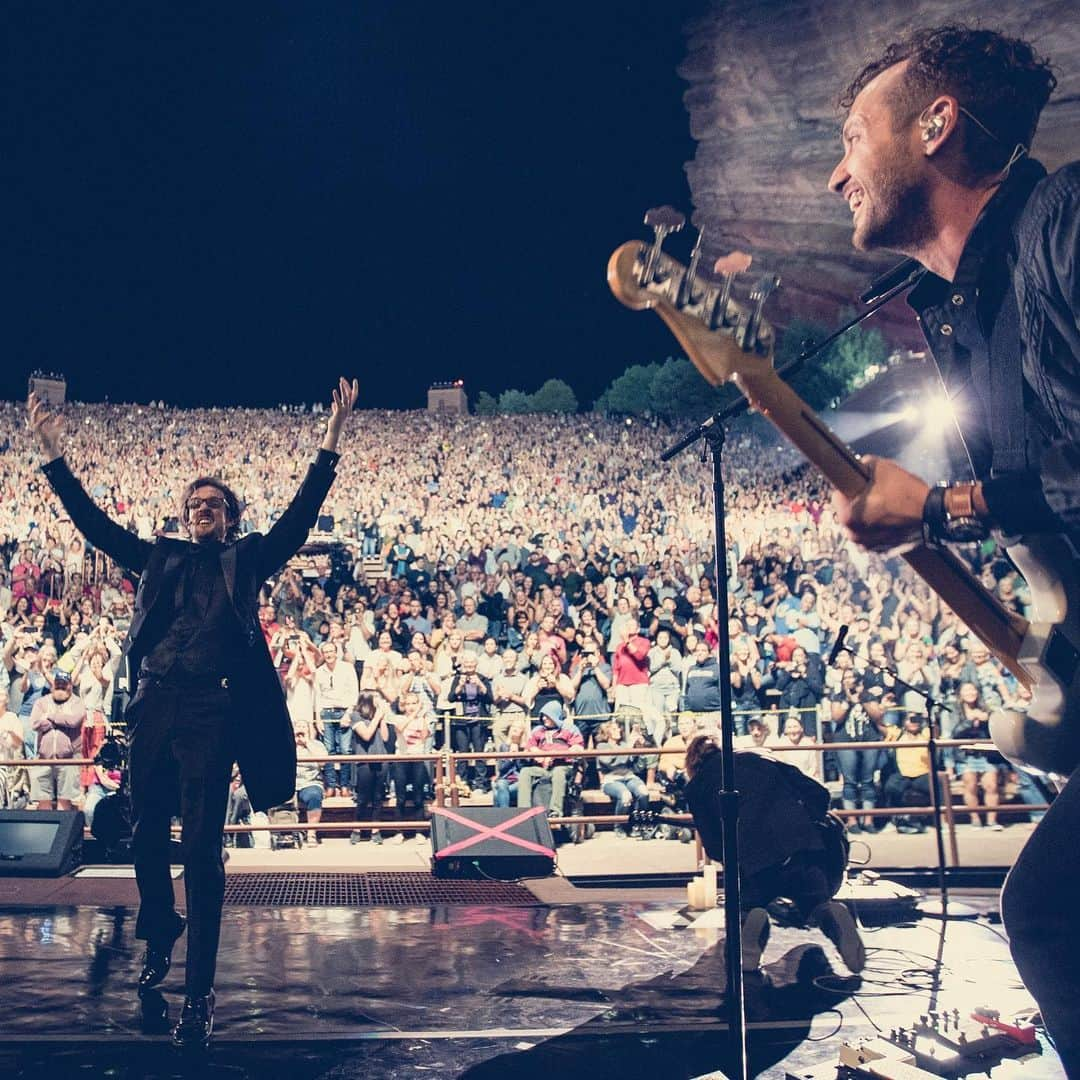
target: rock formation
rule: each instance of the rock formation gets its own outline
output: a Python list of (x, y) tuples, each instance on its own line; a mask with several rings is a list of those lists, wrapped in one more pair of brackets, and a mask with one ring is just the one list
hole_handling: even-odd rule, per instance
[[(834, 322), (840, 308), (851, 305), (870, 279), (897, 261), (895, 256), (865, 255), (852, 250), (850, 216), (843, 201), (825, 190), (826, 179), (840, 157), (838, 93), (866, 59), (913, 27), (956, 21), (979, 23), (1025, 38), (1054, 63), (1059, 85), (1042, 117), (1033, 152), (1050, 169), (1080, 155), (1080, 10), (1074, 0), (1007, 0), (995, 6), (979, 0), (884, 0), (864, 6), (831, 0), (717, 0), (712, 7), (686, 24), (687, 55), (678, 72), (690, 84), (685, 96), (697, 155), (686, 167), (693, 200), (693, 223), (705, 231), (703, 266), (734, 247), (754, 253), (756, 267), (781, 273), (784, 288), (770, 304), (770, 319), (780, 327), (796, 315)], [(920, 340), (901, 300), (895, 302), (875, 318), (892, 340), (909, 344)]]

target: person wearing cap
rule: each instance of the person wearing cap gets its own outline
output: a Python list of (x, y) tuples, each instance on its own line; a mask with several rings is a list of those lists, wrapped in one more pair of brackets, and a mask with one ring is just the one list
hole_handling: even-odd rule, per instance
[[(31, 714), (31, 726), (37, 737), (37, 756), (44, 759), (63, 760), (77, 757), (77, 748), (81, 747), (82, 729), (86, 714), (83, 702), (73, 693), (70, 673), (56, 667), (53, 672), (51, 692), (35, 701)], [(42, 810), (64, 810), (70, 810), (82, 794), (79, 769), (73, 766), (50, 765), (30, 767), (31, 799)]]
[[(563, 816), (567, 784), (574, 765), (572, 758), (565, 756), (551, 757), (533, 757), (533, 763), (520, 770), (518, 780), (518, 807), (532, 807), (534, 785), (550, 781), (549, 817)], [(561, 703), (550, 700), (540, 711), (541, 724), (533, 728), (525, 747), (527, 753), (541, 751), (545, 753), (563, 751), (567, 756), (584, 750), (584, 741), (580, 731), (567, 717)]]

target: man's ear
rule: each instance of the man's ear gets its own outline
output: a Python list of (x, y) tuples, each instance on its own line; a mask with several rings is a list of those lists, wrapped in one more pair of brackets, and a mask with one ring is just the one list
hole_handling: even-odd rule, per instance
[(945, 144), (955, 129), (959, 115), (959, 106), (957, 100), (949, 95), (939, 95), (922, 113), (919, 118), (919, 126), (924, 152), (928, 157), (938, 152)]

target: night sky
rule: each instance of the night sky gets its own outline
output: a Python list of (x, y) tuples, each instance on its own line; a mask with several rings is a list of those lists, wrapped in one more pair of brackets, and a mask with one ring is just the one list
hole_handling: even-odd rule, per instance
[(65, 372), (71, 398), (258, 405), (325, 399), (338, 372), (355, 373), (362, 382), (362, 407), (421, 407), (430, 381), (462, 377), (469, 390), (536, 389), (546, 377), (564, 377), (587, 404), (628, 364), (662, 360), (677, 348), (657, 319), (620, 308), (603, 280), (607, 257), (620, 242), (641, 235), (644, 209), (666, 201), (690, 211), (684, 165), (695, 153), (676, 69), (685, 52), (682, 26), (702, 3), (583, 2), (572, 4), (336, 2), (64, 3), (39, 1), (5, 7), (3, 130), (5, 352), (0, 397), (20, 398), (33, 367)]

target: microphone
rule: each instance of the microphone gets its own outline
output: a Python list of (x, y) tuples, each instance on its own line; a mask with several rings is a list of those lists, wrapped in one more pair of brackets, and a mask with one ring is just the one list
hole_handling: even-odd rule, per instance
[(893, 289), (903, 285), (912, 284), (927, 271), (916, 259), (907, 258), (872, 281), (867, 290), (860, 295), (859, 299), (862, 304), (867, 305), (878, 299)]
[(714, 414), (683, 437), (676, 443), (664, 451), (660, 456), (660, 461), (665, 462), (676, 456), (704, 435), (717, 421), (717, 415)]
[(829, 655), (828, 662), (829, 667), (834, 665), (839, 654), (843, 648), (846, 637), (849, 627), (847, 624), (842, 624), (839, 629), (836, 641)]

